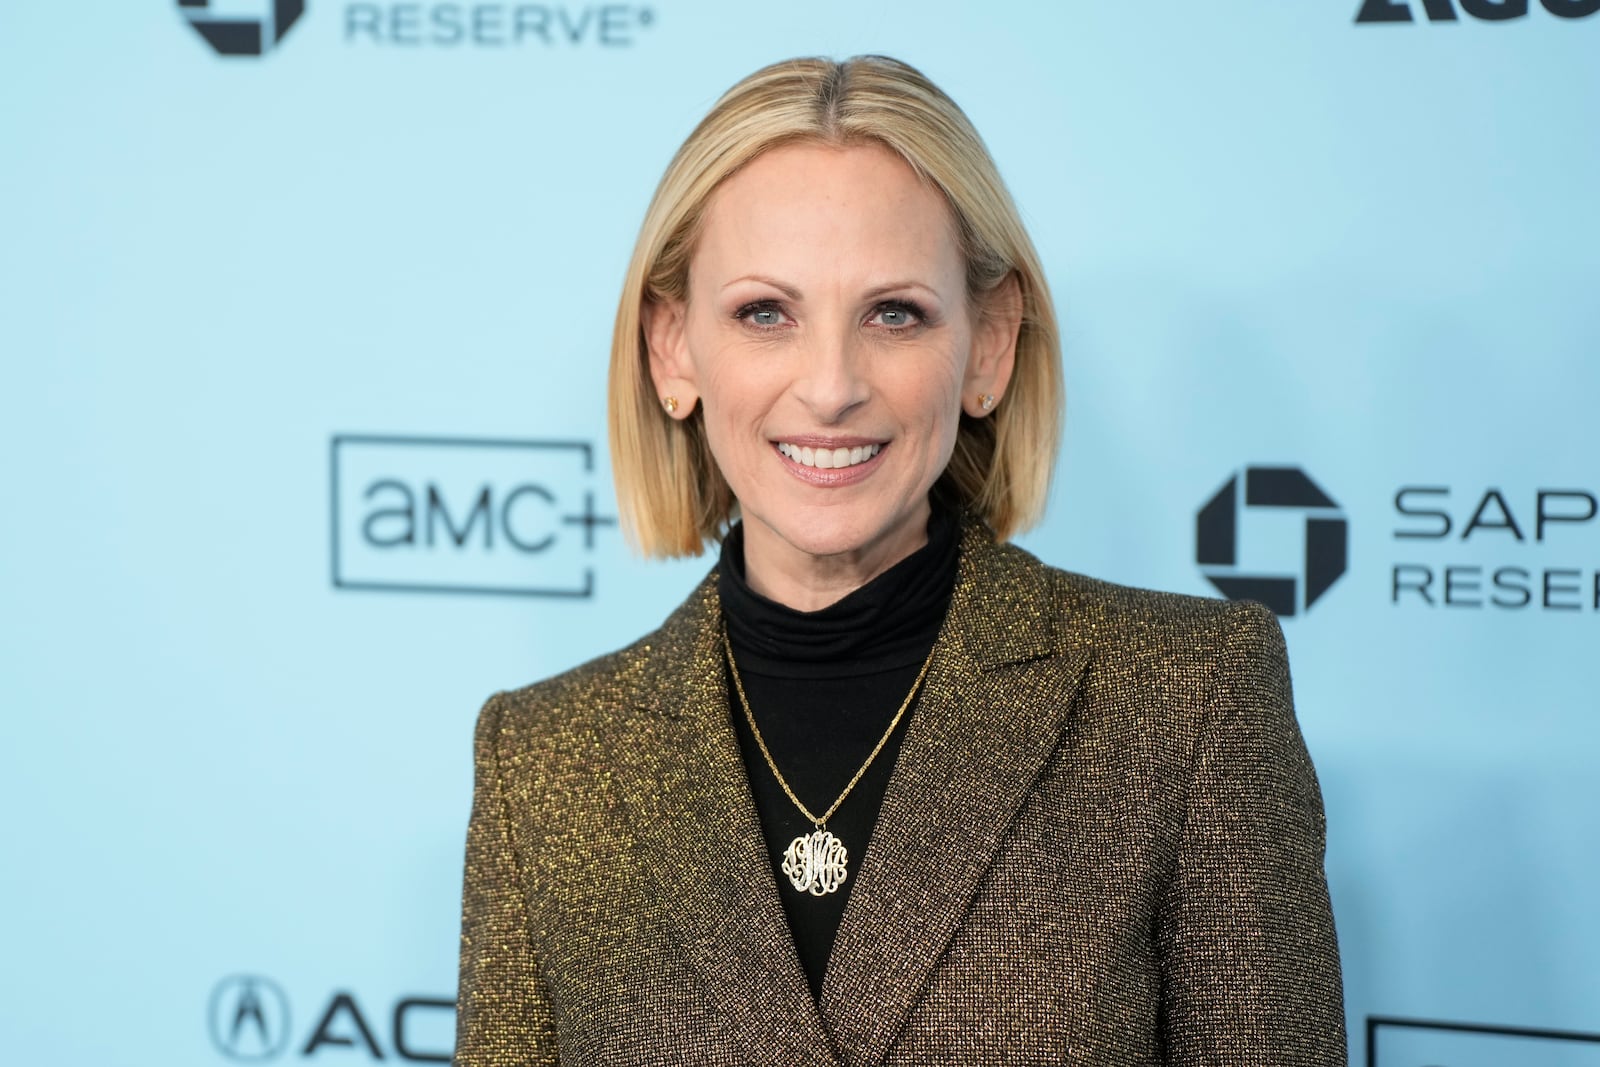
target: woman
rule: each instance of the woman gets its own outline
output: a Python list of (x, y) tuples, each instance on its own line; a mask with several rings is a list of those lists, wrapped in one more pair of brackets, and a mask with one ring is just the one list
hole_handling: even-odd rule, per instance
[(1061, 409), (1056, 326), (1040, 265), (993, 163), (961, 111), (913, 68), (881, 57), (783, 62), (755, 73), (727, 93), (669, 164), (644, 223), (619, 308), (611, 373), (611, 446), (625, 528), (646, 554), (691, 555), (721, 537), (721, 563), (659, 630), (626, 649), (487, 704), (477, 730), (477, 786), (467, 848), (457, 1060), (458, 1064), (1344, 1064), (1345, 1045), (1337, 952), (1322, 866), (1321, 796), (1294, 719), (1281, 631), (1264, 608), (1126, 589), (1055, 570), (1003, 541), (1042, 512)]

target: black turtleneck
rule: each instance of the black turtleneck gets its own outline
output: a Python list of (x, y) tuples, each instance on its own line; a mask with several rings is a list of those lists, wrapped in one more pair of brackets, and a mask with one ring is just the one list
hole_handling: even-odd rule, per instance
[[(960, 534), (959, 516), (936, 505), (929, 522), (927, 544), (843, 599), (816, 612), (799, 612), (755, 593), (745, 581), (742, 526), (736, 525), (723, 542), (718, 592), (749, 705), (773, 758), (799, 799), (819, 816), (834, 802), (888, 727), (927, 658), (945, 616), (956, 574)], [(827, 827), (848, 849), (849, 877), (835, 893), (819, 897), (796, 890), (781, 870), (782, 857), (791, 840), (813, 828), (786, 796), (757, 747), (729, 676), (730, 710), (772, 865), (802, 967), (818, 1000), (834, 937), (866, 850), (910, 714), (905, 717)]]

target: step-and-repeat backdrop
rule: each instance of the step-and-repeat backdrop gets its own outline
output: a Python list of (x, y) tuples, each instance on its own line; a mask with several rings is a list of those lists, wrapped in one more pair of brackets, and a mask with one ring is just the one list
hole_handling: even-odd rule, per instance
[(451, 1054), (460, 872), (474, 715), (487, 694), (565, 669), (652, 629), (708, 565), (634, 560), (620, 540), (605, 450), (604, 370), (616, 292), (645, 203), (669, 155), (724, 87), (766, 62), (794, 54), (892, 53), (922, 67), (966, 108), (988, 140), (1038, 242), (1063, 312), (1070, 414), (1049, 519), (1022, 542), (1049, 562), (1134, 585), (1262, 599), (1284, 616), (1302, 725), (1321, 775), (1331, 828), (1327, 863), (1344, 959), (1354, 1063), (1383, 1067), (1600, 1065), (1600, 201), (1600, 0), (1342, 0), (1133, 3), (398, 0), (10, 0), (0, 7), (0, 666), (0, 1058), (19, 1065), (442, 1062)]

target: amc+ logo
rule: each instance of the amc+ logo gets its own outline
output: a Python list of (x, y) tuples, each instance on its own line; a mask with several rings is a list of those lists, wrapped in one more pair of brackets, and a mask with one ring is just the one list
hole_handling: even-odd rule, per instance
[[(1482, 21), (1504, 21), (1517, 19), (1528, 15), (1532, 6), (1530, 0), (1459, 0), (1460, 8), (1471, 18)], [(1412, 6), (1407, 0), (1364, 0), (1355, 18), (1356, 23), (1414, 22)], [(1550, 15), (1566, 19), (1584, 18), (1600, 11), (1600, 0), (1540, 0), (1541, 5)], [(1454, 0), (1419, 0), (1428, 22), (1453, 22), (1459, 19)]]
[[(1347, 522), (1339, 506), (1298, 467), (1251, 466), (1231, 476), (1197, 513), (1196, 558), (1206, 579), (1227, 598), (1257, 600), (1281, 616), (1292, 616), (1312, 606), (1345, 572), (1347, 565)], [(1253, 563), (1240, 561), (1242, 542), (1261, 557)], [(1240, 530), (1248, 526), (1248, 540)]]
[(591, 442), (355, 435), (341, 434), (331, 440), (332, 584), (338, 589), (586, 598), (595, 595), (598, 531), (616, 527), (616, 517), (601, 513), (596, 504), (595, 449)]
[(253, 6), (261, 12), (258, 17), (241, 17), (213, 12), (210, 0), (178, 0), (179, 9), (193, 27), (218, 54), (226, 56), (260, 56), (271, 46), (277, 45), (304, 11), (306, 0), (253, 0)]

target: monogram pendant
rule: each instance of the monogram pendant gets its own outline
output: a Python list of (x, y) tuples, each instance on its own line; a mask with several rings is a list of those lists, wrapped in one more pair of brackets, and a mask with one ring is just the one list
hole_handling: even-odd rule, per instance
[(819, 829), (795, 838), (787, 848), (781, 868), (796, 890), (818, 896), (834, 893), (847, 879), (847, 850), (840, 840), (826, 830)]

